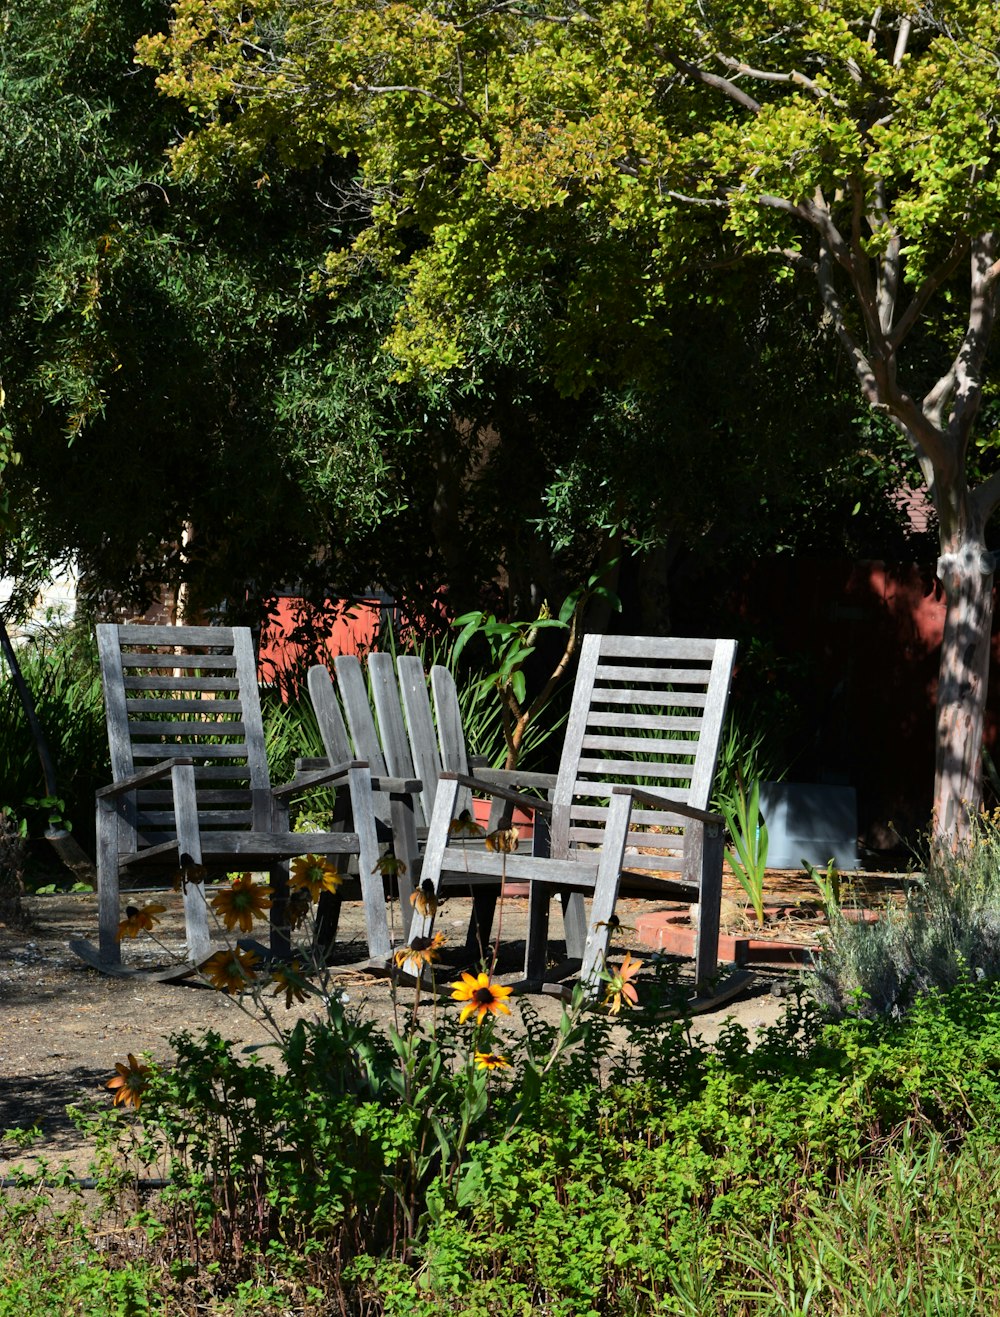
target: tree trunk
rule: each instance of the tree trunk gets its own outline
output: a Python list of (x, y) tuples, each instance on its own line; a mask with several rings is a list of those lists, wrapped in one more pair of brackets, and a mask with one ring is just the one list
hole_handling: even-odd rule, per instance
[(955, 537), (938, 559), (938, 573), (947, 599), (938, 688), (933, 833), (953, 846), (969, 837), (971, 816), (978, 812), (982, 797), (982, 748), (985, 707), (989, 670), (993, 596), (994, 558), (986, 549), (981, 534), (968, 533)]

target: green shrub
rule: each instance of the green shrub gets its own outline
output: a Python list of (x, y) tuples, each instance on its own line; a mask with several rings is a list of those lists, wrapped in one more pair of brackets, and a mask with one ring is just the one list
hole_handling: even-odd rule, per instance
[(1000, 979), (1000, 835), (996, 823), (982, 817), (975, 825), (973, 840), (956, 854), (932, 851), (923, 874), (912, 877), (905, 906), (889, 906), (875, 922), (853, 922), (831, 911), (831, 927), (811, 987), (821, 1004), (835, 1013), (851, 1012), (876, 1015), (905, 1011), (928, 989), (952, 987), (968, 976), (990, 982)]

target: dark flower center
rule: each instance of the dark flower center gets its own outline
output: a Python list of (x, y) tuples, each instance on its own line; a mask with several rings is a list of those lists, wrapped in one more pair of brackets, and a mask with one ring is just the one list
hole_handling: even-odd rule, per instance
[(478, 987), (473, 994), (473, 1000), (479, 1005), (491, 1005), (496, 999), (491, 987)]

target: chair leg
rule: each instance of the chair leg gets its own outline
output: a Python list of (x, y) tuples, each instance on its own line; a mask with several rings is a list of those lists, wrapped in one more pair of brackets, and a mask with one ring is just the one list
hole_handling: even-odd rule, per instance
[(117, 935), (120, 918), (117, 832), (118, 822), (114, 805), (100, 800), (97, 806), (97, 860), (98, 882), (99, 954), (102, 964), (117, 965), (121, 963), (121, 946)]
[(574, 960), (583, 958), (587, 935), (586, 909), (583, 892), (563, 892), (561, 896), (565, 937), (568, 959)]
[(600, 970), (604, 967), (609, 937), (608, 924), (616, 904), (632, 806), (631, 798), (626, 795), (612, 795), (605, 827), (604, 841), (601, 853), (580, 977), (592, 995), (598, 992)]
[(287, 962), (291, 957), (291, 934), (288, 915), (289, 865), (287, 861), (273, 864), (269, 870), (270, 885), (272, 889), (270, 915), (270, 951), (273, 958), (280, 962)]
[(315, 935), (317, 957), (320, 963), (327, 964), (335, 945), (343, 901), (337, 894), (324, 891), (321, 895), (317, 906)]
[(211, 944), (208, 922), (206, 898), (203, 881), (187, 881), (184, 885), (183, 899), (185, 915), (187, 958), (192, 964), (197, 965), (204, 961), (209, 955)]
[(394, 795), (390, 795), (390, 811), (393, 853), (399, 865), (396, 877), (401, 922), (404, 939), (408, 944), (410, 937), (410, 927), (414, 911), (411, 899), (414, 889), (414, 878), (419, 847), (414, 812), (414, 797), (410, 795)]
[(368, 767), (349, 769), (348, 780), (354, 825), (359, 840), (359, 867), (370, 959), (387, 965), (392, 952), (388, 923), (384, 886), (378, 867), (378, 842), (372, 800), (371, 776)]
[(724, 841), (722, 829), (717, 825), (708, 825), (702, 844), (702, 861), (698, 929), (696, 947), (695, 974), (697, 986), (702, 987), (718, 975)]
[(547, 951), (550, 907), (552, 892), (548, 884), (538, 881), (532, 881), (529, 887), (528, 910), (528, 922), (525, 953), (524, 978), (530, 983), (542, 983), (547, 967)]

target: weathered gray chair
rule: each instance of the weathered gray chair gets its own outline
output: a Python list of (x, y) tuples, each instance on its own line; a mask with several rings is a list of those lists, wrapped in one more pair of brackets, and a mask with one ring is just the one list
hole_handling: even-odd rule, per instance
[[(364, 902), (369, 954), (375, 962), (387, 962), (391, 951), (381, 879), (374, 875), (379, 855), (368, 765), (348, 756), (320, 771), (298, 773), (293, 783), (272, 788), (268, 775), (254, 648), (247, 628), (128, 626), (102, 624), (97, 629), (114, 782), (97, 793), (99, 908), (99, 949), (81, 941), (74, 947), (91, 963), (112, 973), (120, 968), (121, 954), (118, 938), (120, 874), (135, 880), (200, 870), (267, 869), (272, 879), (271, 952), (280, 958), (290, 952), (286, 910), (289, 860), (306, 852), (339, 857), (357, 856)], [(289, 831), (288, 798), (310, 788), (340, 783), (338, 798), (350, 801), (350, 830), (304, 833)], [(187, 968), (203, 960), (211, 949), (204, 896), (196, 882), (186, 882)]]
[[(356, 754), (370, 764), (378, 823), (391, 831), (393, 850), (402, 867), (398, 879), (404, 935), (409, 928), (410, 899), (421, 870), (421, 854), (442, 773), (468, 774), (470, 767), (455, 682), (448, 668), (436, 664), (429, 675), (434, 708), (420, 657), (401, 655), (394, 665), (391, 654), (374, 652), (367, 657), (367, 678), (361, 662), (354, 656), (338, 656), (334, 661), (339, 702), (329, 670), (320, 664), (309, 671), (308, 687), (329, 760), (302, 762), (310, 768)], [(473, 759), (479, 790), (492, 797), (487, 831), (497, 826), (508, 802), (492, 792), (495, 784), (510, 790), (552, 790), (556, 775), (491, 769)], [(469, 951), (475, 951), (487, 935), (500, 885), (479, 885), (475, 888), (475, 910), (469, 934)], [(459, 789), (454, 806), (458, 814), (471, 807), (471, 791)], [(548, 841), (545, 831), (537, 828), (533, 845), (540, 854)], [(518, 803), (532, 809), (538, 797), (518, 797)]]
[[(546, 973), (550, 897), (578, 893), (591, 898), (580, 976), (594, 987), (605, 956), (624, 866), (633, 875), (671, 876), (677, 891), (700, 905), (695, 974), (700, 985), (717, 972), (723, 852), (723, 819), (707, 811), (735, 657), (735, 641), (589, 635), (583, 641), (563, 751), (552, 800), (535, 806), (550, 813), (551, 852), (548, 857), (463, 852), (449, 843), (460, 791), (481, 786), (474, 775), (443, 771), (440, 775), (420, 875), (438, 891), (480, 883), (496, 887), (501, 878), (530, 882), (525, 978), (539, 983)], [(424, 918), (411, 929), (411, 936), (429, 936), (433, 918)], [(492, 783), (483, 787), (512, 802), (518, 794)]]

